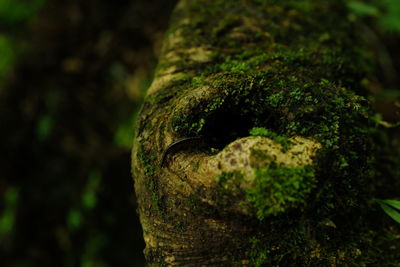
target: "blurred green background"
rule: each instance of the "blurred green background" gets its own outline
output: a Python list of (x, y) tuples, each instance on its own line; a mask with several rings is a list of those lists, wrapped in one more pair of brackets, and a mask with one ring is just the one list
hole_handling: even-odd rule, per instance
[(135, 116), (152, 77), (161, 43), (175, 0), (160, 1), (142, 0), (88, 0), (84, 1), (74, 0), (0, 0), (0, 167), (0, 266), (144, 266), (143, 248), (144, 244), (140, 226), (136, 213), (133, 183), (130, 172), (130, 154)]
[[(132, 179), (130, 173), (130, 153), (135, 117), (145, 92), (151, 81), (162, 40), (175, 0), (57, 0), (0, 0), (0, 246), (0, 266), (145, 266), (142, 251), (144, 244), (136, 210)], [(380, 62), (384, 87), (375, 87), (373, 103), (384, 119), (392, 123), (399, 122), (399, 61), (394, 59), (399, 57), (400, 15), (400, 2), (396, 0), (348, 1), (350, 19), (362, 21), (366, 26), (365, 34), (372, 43)]]

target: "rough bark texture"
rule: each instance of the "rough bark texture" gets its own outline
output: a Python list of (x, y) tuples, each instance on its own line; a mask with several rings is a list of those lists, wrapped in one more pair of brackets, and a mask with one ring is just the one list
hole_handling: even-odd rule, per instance
[[(314, 266), (386, 264), (396, 266), (400, 254), (398, 240), (380, 239), (384, 232), (394, 236), (399, 234), (388, 219), (367, 220), (377, 215), (383, 217), (370, 201), (383, 187), (376, 166), (372, 136), (376, 132), (364, 94), (373, 79), (370, 74), (374, 67), (356, 35), (353, 23), (347, 20), (344, 5), (339, 1), (259, 1), (183, 0), (177, 6), (162, 52), (158, 69), (139, 117), (132, 161), (139, 212), (146, 244), (145, 254), (149, 264), (193, 266), (211, 265), (246, 266)], [(176, 144), (166, 149), (172, 142), (181, 141)]]

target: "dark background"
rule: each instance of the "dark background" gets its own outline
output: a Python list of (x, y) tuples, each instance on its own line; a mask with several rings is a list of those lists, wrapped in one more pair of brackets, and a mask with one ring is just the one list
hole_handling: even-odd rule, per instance
[(175, 1), (123, 0), (106, 1), (102, 0), (25, 1), (17, 0), (0, 0), (0, 158), (0, 266), (144, 266), (142, 251), (144, 246), (140, 225), (136, 214), (135, 199), (130, 171), (130, 154), (135, 116), (152, 77), (164, 31), (168, 25), (169, 17)]
[[(169, 17), (176, 0), (84, 0), (0, 0), (0, 266), (144, 266), (142, 251), (144, 246), (140, 225), (136, 214), (135, 199), (130, 171), (130, 153), (135, 117), (146, 90), (151, 81), (164, 32), (168, 25)], [(383, 120), (393, 124), (400, 121), (399, 74), (400, 1), (396, 0), (377, 1), (351, 1), (352, 18), (366, 23), (366, 35), (381, 63), (380, 80), (384, 80), (382, 87), (376, 86), (371, 99)]]

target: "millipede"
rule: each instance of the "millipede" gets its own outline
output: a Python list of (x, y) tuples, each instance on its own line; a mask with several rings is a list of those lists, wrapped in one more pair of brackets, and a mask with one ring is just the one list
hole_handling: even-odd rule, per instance
[(200, 144), (204, 139), (203, 136), (197, 136), (195, 137), (191, 137), (183, 138), (174, 142), (169, 145), (164, 149), (160, 163), (160, 167), (163, 167), (165, 163), (167, 156), (172, 153), (175, 153), (188, 145)]

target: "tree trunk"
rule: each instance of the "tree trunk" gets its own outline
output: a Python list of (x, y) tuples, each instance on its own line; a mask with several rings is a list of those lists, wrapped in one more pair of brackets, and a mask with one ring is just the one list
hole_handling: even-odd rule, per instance
[(377, 182), (372, 134), (376, 131), (366, 99), (366, 85), (373, 84), (373, 63), (357, 35), (355, 24), (347, 18), (344, 4), (339, 1), (301, 0), (277, 1), (247, 0), (232, 1), (212, 0), (181, 0), (177, 6), (165, 41), (156, 73), (138, 120), (132, 162), (139, 213), (146, 243), (145, 255), (149, 265), (214, 266), (332, 266), (376, 264), (394, 264), (399, 262), (399, 244), (383, 238), (383, 232), (400, 235), (391, 223), (370, 201), (381, 188), (382, 182)]

